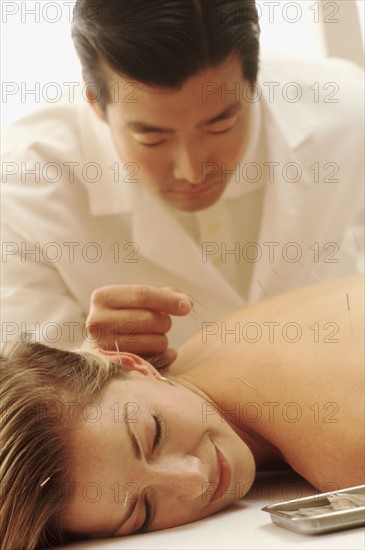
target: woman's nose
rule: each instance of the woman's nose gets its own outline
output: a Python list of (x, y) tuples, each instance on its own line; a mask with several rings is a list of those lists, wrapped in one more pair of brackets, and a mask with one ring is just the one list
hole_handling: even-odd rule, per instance
[(209, 482), (206, 468), (198, 457), (191, 455), (183, 456), (168, 456), (154, 464), (150, 473), (149, 485), (154, 487), (157, 491), (166, 493), (180, 501), (191, 501), (201, 496), (207, 489)]

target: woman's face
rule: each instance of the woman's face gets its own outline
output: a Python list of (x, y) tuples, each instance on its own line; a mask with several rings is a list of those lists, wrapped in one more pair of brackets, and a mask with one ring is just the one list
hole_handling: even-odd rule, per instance
[(203, 397), (179, 385), (171, 385), (156, 378), (133, 372), (124, 380), (116, 380), (109, 384), (101, 399), (83, 408), (81, 418), (71, 435), (71, 475), (69, 493), (69, 506), (65, 518), (65, 526), (68, 531), (98, 537), (120, 536), (142, 531), (163, 529), (187, 523), (208, 516), (240, 498), (249, 490), (255, 475), (254, 459), (248, 447)]

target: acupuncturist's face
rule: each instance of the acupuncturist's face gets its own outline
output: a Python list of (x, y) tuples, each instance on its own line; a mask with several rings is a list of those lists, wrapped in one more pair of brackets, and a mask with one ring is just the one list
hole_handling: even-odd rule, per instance
[(74, 492), (65, 519), (65, 527), (72, 532), (97, 537), (119, 536), (147, 530), (153, 531), (183, 524), (208, 516), (240, 498), (249, 490), (255, 475), (254, 457), (248, 447), (221, 417), (215, 413), (203, 397), (180, 385), (172, 386), (163, 381), (133, 372), (124, 380), (117, 380), (110, 383), (102, 397), (90, 409), (84, 410), (77, 428), (71, 435), (70, 458), (70, 484)]
[(135, 167), (133, 178), (152, 189), (166, 202), (177, 209), (192, 212), (206, 208), (216, 202), (223, 192), (230, 178), (230, 171), (234, 170), (244, 151), (249, 131), (250, 103), (247, 99), (248, 84), (243, 80), (241, 61), (233, 55), (216, 68), (209, 68), (188, 79), (179, 90), (147, 86), (127, 78), (123, 78), (107, 67), (106, 72), (112, 99), (103, 115), (97, 103), (91, 104), (96, 111), (109, 125), (116, 149), (123, 163), (134, 163)]

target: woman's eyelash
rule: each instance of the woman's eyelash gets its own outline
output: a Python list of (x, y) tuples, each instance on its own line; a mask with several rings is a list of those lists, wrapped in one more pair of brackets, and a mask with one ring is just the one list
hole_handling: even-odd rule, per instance
[(162, 435), (162, 420), (161, 415), (157, 413), (153, 413), (152, 415), (155, 422), (156, 428), (156, 433), (153, 444), (153, 449), (155, 449), (158, 445), (161, 439)]

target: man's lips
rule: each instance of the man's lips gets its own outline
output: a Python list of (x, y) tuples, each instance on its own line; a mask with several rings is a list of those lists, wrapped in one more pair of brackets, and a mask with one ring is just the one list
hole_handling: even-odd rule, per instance
[(174, 194), (182, 196), (194, 196), (203, 194), (209, 191), (221, 182), (217, 181), (208, 184), (192, 186), (188, 185), (185, 187), (172, 187), (168, 190), (169, 194)]
[(217, 499), (222, 497), (227, 491), (230, 485), (232, 474), (231, 469), (229, 463), (221, 451), (215, 446), (217, 456), (218, 466), (218, 484), (216, 489), (211, 499), (211, 503), (212, 502)]

